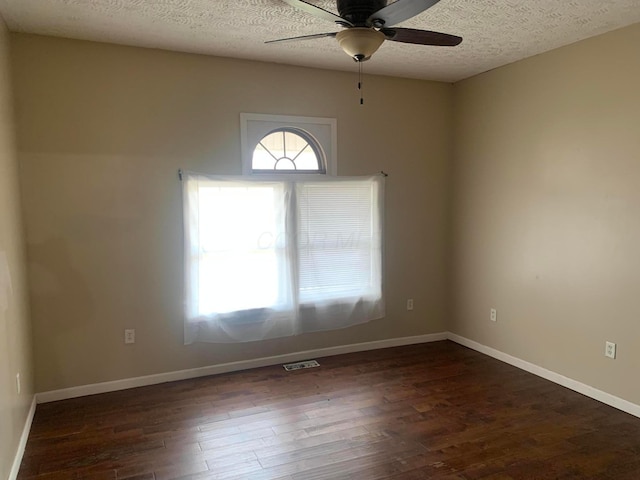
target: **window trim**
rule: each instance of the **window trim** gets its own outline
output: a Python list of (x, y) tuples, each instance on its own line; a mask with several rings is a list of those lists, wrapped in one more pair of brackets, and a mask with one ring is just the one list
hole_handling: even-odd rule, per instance
[[(336, 118), (279, 115), (248, 113), (240, 113), (242, 174), (246, 176), (263, 176), (272, 174), (264, 172), (254, 172), (252, 168), (253, 153), (257, 143), (268, 133), (275, 129), (282, 128), (291, 128), (303, 131), (316, 140), (323, 152), (326, 170), (325, 174), (319, 173), (301, 172), (300, 174), (289, 172), (273, 173), (277, 175), (295, 176), (300, 175), (331, 176), (337, 176), (337, 122)], [(251, 139), (249, 125), (252, 122), (259, 125), (259, 129), (265, 131), (256, 135), (257, 139)], [(326, 135), (320, 135), (319, 131), (324, 133), (328, 127), (330, 139), (323, 139)]]

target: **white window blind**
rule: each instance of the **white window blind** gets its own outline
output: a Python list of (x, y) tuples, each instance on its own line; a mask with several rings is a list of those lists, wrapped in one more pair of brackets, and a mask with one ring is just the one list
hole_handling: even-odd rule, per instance
[(380, 277), (378, 268), (380, 253), (375, 236), (379, 230), (378, 219), (374, 213), (378, 211), (376, 190), (371, 183), (359, 181), (345, 182), (307, 182), (298, 185), (299, 230), (298, 247), (300, 262), (300, 299), (301, 303), (353, 297), (380, 295)]
[(382, 317), (384, 313), (382, 289), (382, 222), (383, 178), (379, 176), (362, 178), (346, 177), (310, 181), (292, 180), (281, 181), (196, 175), (188, 173), (183, 177), (185, 232), (185, 343), (196, 341), (225, 342), (251, 341), (335, 328), (342, 328)]

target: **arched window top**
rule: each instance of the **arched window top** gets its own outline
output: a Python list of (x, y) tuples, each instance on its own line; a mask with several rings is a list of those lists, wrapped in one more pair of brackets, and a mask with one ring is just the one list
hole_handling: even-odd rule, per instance
[(270, 131), (258, 142), (253, 152), (251, 168), (254, 173), (313, 173), (326, 174), (326, 161), (321, 147), (316, 139), (309, 133), (301, 129), (292, 127), (282, 127)]
[[(240, 113), (241, 157), (243, 175), (265, 175), (269, 173), (279, 175), (310, 174), (332, 176), (337, 175), (337, 120), (333, 118), (246, 113)], [(296, 153), (302, 152), (299, 158), (293, 159), (297, 143), (301, 143)], [(284, 160), (275, 162), (284, 156), (293, 161)], [(287, 147), (285, 156), (284, 150), (285, 142)], [(295, 135), (284, 135), (288, 132)], [(282, 143), (279, 149), (277, 143)], [(272, 140), (276, 145), (271, 146)], [(308, 144), (307, 149), (302, 148)]]

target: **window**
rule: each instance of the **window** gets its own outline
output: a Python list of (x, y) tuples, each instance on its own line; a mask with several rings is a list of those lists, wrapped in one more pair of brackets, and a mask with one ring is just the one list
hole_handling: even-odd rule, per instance
[(336, 133), (337, 129), (337, 121), (331, 118), (290, 116), (243, 113), (240, 116), (241, 136), (242, 170), (244, 175), (263, 175), (267, 173), (295, 173), (336, 175), (337, 165), (336, 157), (337, 149)]
[(258, 142), (253, 152), (251, 169), (253, 173), (315, 173), (324, 174), (326, 171), (324, 155), (319, 144), (309, 133), (299, 129), (288, 127), (283, 127), (271, 131)]
[(183, 177), (183, 191), (185, 203), (185, 343), (196, 341), (228, 342), (251, 341), (350, 326), (383, 317), (384, 312), (382, 289), (382, 224), (383, 176), (305, 179), (267, 180), (258, 178), (205, 176), (186, 173)]

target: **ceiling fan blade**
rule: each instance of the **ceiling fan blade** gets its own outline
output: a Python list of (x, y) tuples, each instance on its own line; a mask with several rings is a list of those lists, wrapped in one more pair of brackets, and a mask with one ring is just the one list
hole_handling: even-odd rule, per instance
[(302, 0), (281, 0), (284, 2), (294, 7), (319, 18), (346, 26), (353, 26), (351, 22), (327, 10)]
[(367, 25), (372, 25), (378, 28), (385, 26), (388, 27), (399, 23), (421, 13), (439, 2), (441, 0), (398, 0), (373, 13), (367, 20)]
[(395, 27), (397, 28), (385, 28), (380, 30), (387, 38), (389, 40), (398, 42), (415, 44), (437, 46), (457, 46), (464, 40), (458, 36), (436, 32), (423, 30)]
[(274, 40), (267, 41), (264, 43), (275, 43), (292, 41), (307, 40), (316, 39), (326, 37), (335, 37), (337, 34), (337, 32), (333, 32), (331, 33), (326, 33), (316, 34), (286, 38)]

